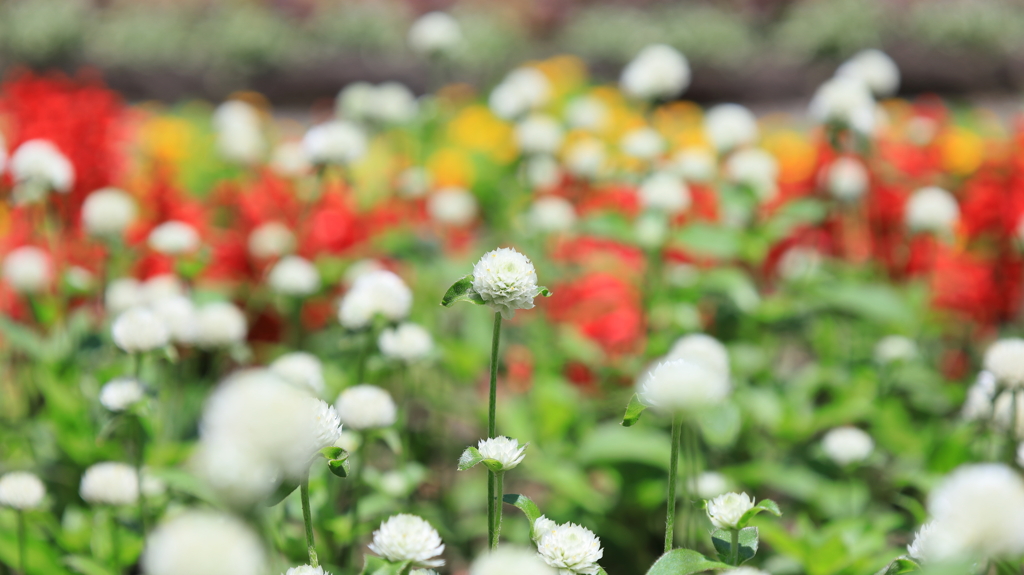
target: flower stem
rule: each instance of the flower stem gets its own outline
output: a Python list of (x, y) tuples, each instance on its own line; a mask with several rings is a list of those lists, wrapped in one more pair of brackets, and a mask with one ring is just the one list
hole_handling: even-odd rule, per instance
[(734, 567), (739, 565), (739, 537), (740, 531), (737, 529), (732, 529), (731, 532), (731, 552), (732, 558), (731, 563)]
[(27, 541), (26, 530), (26, 524), (24, 515), (24, 511), (19, 509), (17, 512), (17, 524), (19, 568), (22, 575), (27, 575), (26, 564), (26, 555), (27, 557), (26, 548)]
[(1018, 416), (1017, 389), (1015, 387), (1009, 391), (1011, 401), (1010, 418), (1006, 441), (1006, 452), (1007, 464), (1012, 467), (1017, 467), (1016, 457), (1017, 437)]
[[(488, 426), (488, 438), (494, 438), (496, 433), (496, 410), (498, 354), (502, 319), (500, 312), (496, 312), (494, 316), (490, 369)], [(500, 481), (496, 476), (495, 472), (488, 470), (488, 503), (487, 507), (488, 519), (488, 539), (491, 549), (497, 549), (498, 535), (497, 531), (500, 520), (500, 504), (496, 501), (501, 495), (496, 495)]]
[(676, 489), (680, 439), (682, 425), (680, 417), (677, 413), (672, 416), (672, 438), (669, 470), (666, 517), (665, 544), (665, 552), (671, 551), (674, 547), (674, 529), (676, 510)]
[(494, 509), (494, 514), (492, 536), (490, 543), (490, 549), (495, 551), (498, 547), (501, 527), (502, 515), (503, 482), (504, 472), (491, 472), (494, 479), (495, 486), (493, 491), (492, 502)]
[(122, 573), (121, 563), (120, 536), (115, 509), (111, 508), (109, 510), (111, 537), (111, 555), (114, 571), (119, 574)]
[(356, 461), (352, 471), (351, 505), (349, 511), (351, 519), (351, 528), (352, 552), (351, 557), (353, 569), (358, 569), (356, 551), (359, 547), (359, 514), (358, 509), (361, 492), (363, 472), (366, 466), (367, 460), (367, 446), (371, 439), (371, 430), (365, 430), (362, 437), (359, 445), (356, 449)]
[(310, 564), (310, 566), (315, 567), (319, 566), (318, 560), (315, 548), (311, 511), (309, 499), (309, 489), (308, 472), (302, 479), (300, 485), (300, 491), (301, 501), (307, 546)]
[(146, 433), (142, 423), (137, 414), (134, 418), (136, 451), (135, 465), (138, 495), (138, 510), (141, 529), (143, 535), (147, 535), (146, 504), (145, 495), (143, 489), (143, 470), (145, 458), (145, 438)]

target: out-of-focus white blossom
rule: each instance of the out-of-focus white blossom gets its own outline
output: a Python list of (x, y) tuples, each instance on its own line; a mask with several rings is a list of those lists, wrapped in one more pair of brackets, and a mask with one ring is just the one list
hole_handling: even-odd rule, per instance
[(892, 96), (898, 91), (900, 80), (900, 72), (895, 62), (885, 53), (876, 49), (867, 49), (857, 53), (838, 68), (835, 76), (852, 78), (863, 83), (877, 96)]
[(443, 12), (436, 11), (427, 13), (419, 17), (410, 27), (407, 38), (410, 48), (417, 53), (425, 55), (450, 54), (458, 48), (463, 41), (462, 31), (458, 21), (448, 14)]
[(536, 199), (531, 206), (527, 217), (531, 228), (544, 233), (563, 232), (572, 228), (576, 220), (576, 213), (573, 204), (567, 200), (558, 196), (548, 195)]
[(728, 379), (730, 372), (730, 367), (728, 351), (722, 343), (712, 336), (701, 333), (694, 333), (678, 338), (664, 358), (668, 360), (683, 359), (696, 362), (723, 375)]
[(525, 457), (525, 451), (527, 444), (522, 445), (515, 439), (503, 436), (491, 438), (478, 441), (478, 450), (484, 459), (492, 459), (498, 461), (502, 466), (501, 471), (508, 471), (518, 466)]
[(406, 168), (398, 177), (397, 182), (397, 188), (401, 196), (407, 198), (418, 198), (424, 196), (432, 186), (433, 178), (431, 174), (427, 169), (417, 166)]
[(544, 73), (534, 67), (521, 67), (509, 73), (501, 83), (492, 90), (489, 99), (489, 106), (494, 113), (503, 119), (510, 120), (542, 106), (549, 100), (551, 93), (551, 85)]
[(295, 245), (295, 237), (289, 227), (281, 222), (272, 221), (261, 224), (250, 233), (248, 239), (248, 251), (254, 258), (263, 259), (278, 257), (291, 252)]
[(995, 376), (986, 371), (982, 371), (978, 375), (973, 385), (968, 389), (961, 414), (966, 421), (974, 421), (987, 420), (993, 416), (994, 407), (993, 403), (998, 389), (998, 385)]
[(460, 187), (448, 187), (436, 191), (428, 197), (427, 208), (430, 218), (441, 225), (465, 226), (473, 222), (476, 218), (478, 211), (478, 204), (476, 198), (470, 191)]
[(395, 327), (383, 330), (378, 339), (378, 344), (382, 354), (387, 357), (407, 362), (413, 362), (428, 357), (433, 352), (434, 344), (433, 339), (429, 331), (417, 324), (406, 322)]
[(641, 206), (645, 209), (662, 211), (671, 215), (677, 214), (684, 211), (690, 206), (691, 200), (689, 190), (681, 178), (668, 172), (656, 172), (643, 181), (638, 192)]
[(148, 305), (152, 305), (162, 300), (185, 295), (186, 288), (182, 281), (176, 276), (172, 274), (160, 274), (150, 278), (141, 284), (141, 290), (143, 302)]
[(131, 308), (145, 304), (144, 295), (141, 282), (133, 278), (119, 278), (111, 281), (108, 285), (105, 294), (104, 302), (108, 312), (113, 315), (119, 314)]
[(93, 465), (87, 469), (82, 477), (80, 485), (80, 495), (87, 503), (119, 506), (136, 504), (139, 494), (139, 488), (138, 476), (134, 467), (125, 463), (115, 462), (106, 462)]
[(2, 277), (17, 292), (28, 294), (40, 293), (49, 288), (53, 280), (53, 272), (51, 258), (47, 252), (35, 246), (22, 246), (12, 250), (3, 258), (2, 267)]
[(201, 240), (198, 231), (191, 225), (181, 221), (172, 220), (160, 224), (151, 231), (148, 237), (148, 245), (156, 251), (168, 255), (178, 255), (192, 252), (198, 248)]
[(274, 265), (267, 278), (268, 284), (274, 292), (289, 296), (304, 297), (314, 294), (320, 289), (321, 282), (320, 275), (316, 267), (306, 259), (299, 256), (290, 255), (283, 258)]
[(14, 195), (16, 203), (25, 203), (42, 200), (49, 191), (68, 193), (73, 186), (75, 179), (75, 168), (68, 158), (50, 140), (34, 139), (22, 143), (14, 152), (10, 159), (8, 170), (15, 182)]
[(730, 103), (716, 105), (708, 110), (704, 118), (704, 132), (710, 142), (720, 151), (727, 151), (741, 146), (755, 143), (758, 137), (758, 130), (757, 121), (753, 113), (742, 105)]
[(1017, 392), (1015, 402), (1013, 390), (1005, 390), (995, 396), (992, 406), (992, 420), (998, 430), (1007, 431), (1013, 426), (1013, 436), (1019, 439), (1024, 439), (1024, 393)]
[(874, 450), (874, 443), (870, 435), (858, 428), (849, 426), (835, 428), (829, 431), (822, 440), (822, 448), (826, 455), (837, 464), (842, 466), (866, 460)]
[(136, 203), (128, 193), (116, 188), (108, 187), (93, 191), (83, 202), (81, 210), (81, 218), (85, 229), (90, 235), (102, 237), (120, 236), (135, 219), (137, 212)]
[(41, 480), (33, 473), (22, 471), (15, 471), (4, 474), (0, 479), (0, 505), (23, 511), (39, 508), (42, 504), (46, 493), (45, 487)]
[(648, 161), (653, 160), (662, 154), (665, 150), (666, 145), (664, 139), (655, 129), (648, 127), (643, 127), (632, 130), (624, 135), (620, 142), (620, 147), (625, 154), (639, 159)]
[(209, 348), (220, 347), (226, 347), (241, 343), (245, 340), (248, 330), (247, 320), (241, 309), (229, 302), (213, 302), (204, 305), (197, 310), (197, 321), (198, 331), (196, 340), (199, 345)]
[(706, 471), (699, 474), (696, 479), (696, 492), (699, 497), (706, 500), (712, 499), (729, 491), (729, 483), (725, 476), (719, 473), (711, 471)]
[(248, 165), (258, 163), (266, 152), (266, 142), (263, 134), (259, 111), (249, 103), (239, 100), (229, 100), (218, 106), (214, 113), (212, 121), (217, 137), (216, 143), (219, 152), (227, 161)]
[(414, 94), (403, 84), (396, 82), (386, 82), (376, 86), (370, 111), (372, 118), (387, 124), (401, 124), (408, 123), (416, 117), (419, 109), (419, 105)]
[(439, 558), (445, 547), (437, 531), (425, 520), (415, 515), (399, 514), (389, 518), (381, 524), (378, 530), (374, 531), (372, 541), (369, 545), (370, 550), (391, 562), (410, 561), (413, 565), (423, 567), (438, 567), (444, 565), (444, 560)]
[(120, 412), (128, 409), (143, 399), (145, 394), (144, 388), (137, 379), (129, 377), (122, 377), (111, 380), (102, 387), (100, 391), (99, 398), (100, 403), (107, 409), (113, 412)]
[(1005, 338), (997, 341), (989, 346), (984, 357), (984, 368), (994, 376), (999, 384), (1008, 387), (1019, 388), (1024, 387), (1024, 338)]
[(777, 267), (779, 275), (783, 280), (794, 282), (803, 281), (815, 276), (821, 267), (822, 255), (818, 249), (811, 246), (795, 245), (785, 250), (779, 260)]
[(401, 278), (389, 270), (379, 270), (366, 273), (357, 278), (342, 300), (339, 310), (339, 322), (348, 329), (358, 329), (368, 326), (376, 315), (380, 315), (391, 321), (399, 321), (407, 316), (412, 303), (412, 292)]
[(259, 538), (244, 522), (222, 512), (189, 510), (174, 516), (157, 527), (147, 539), (141, 562), (143, 575), (263, 575), (269, 571), (267, 556)]
[(677, 172), (686, 180), (694, 182), (708, 182), (714, 179), (717, 171), (716, 158), (709, 149), (697, 147), (691, 147), (683, 149), (676, 153), (673, 159)]
[(699, 410), (719, 403), (724, 400), (730, 390), (729, 380), (722, 372), (691, 359), (683, 358), (664, 361), (657, 364), (640, 377), (637, 383), (638, 393), (643, 403), (659, 411), (667, 413), (694, 413)]
[(558, 575), (558, 572), (544, 562), (535, 551), (529, 549), (506, 545), (498, 549), (479, 556), (471, 565), (469, 569), (469, 575)]
[(916, 190), (908, 200), (905, 210), (905, 220), (907, 225), (911, 230), (947, 234), (952, 232), (960, 217), (960, 210), (956, 199), (947, 191), (941, 188), (930, 186)]
[(777, 180), (779, 173), (778, 163), (774, 156), (767, 151), (757, 148), (749, 148), (738, 151), (730, 156), (726, 164), (726, 173), (731, 181), (749, 186), (762, 201), (766, 201), (775, 197), (778, 191)]
[(535, 268), (529, 258), (512, 248), (500, 248), (485, 253), (473, 268), (473, 289), (493, 312), (500, 312), (503, 318), (511, 319), (517, 309), (533, 309), (535, 298), (541, 293)]
[(311, 170), (311, 165), (301, 141), (288, 140), (278, 144), (274, 149), (271, 155), (270, 166), (279, 176), (294, 178), (305, 175)]
[(522, 152), (528, 154), (553, 154), (557, 152), (564, 138), (564, 131), (559, 123), (553, 118), (547, 115), (535, 113), (528, 116), (517, 124), (515, 128), (515, 137), (517, 144)]
[(346, 85), (339, 93), (336, 99), (336, 110), (339, 116), (351, 120), (366, 120), (372, 115), (372, 110), (375, 104), (376, 88), (370, 82), (358, 81)]
[(524, 164), (524, 173), (528, 184), (533, 188), (537, 190), (545, 190), (550, 189), (558, 185), (562, 178), (562, 173), (560, 165), (555, 158), (549, 155), (543, 154), (532, 156), (527, 158)]
[(585, 138), (574, 142), (568, 146), (564, 154), (564, 162), (569, 172), (578, 177), (591, 179), (599, 176), (605, 167), (607, 154), (604, 143), (596, 138)]
[(335, 164), (340, 165), (347, 165), (359, 159), (365, 154), (367, 147), (366, 135), (360, 127), (350, 122), (341, 120), (333, 120), (313, 127), (308, 130), (303, 139), (303, 146), (309, 161), (315, 165)]
[(297, 567), (289, 568), (285, 574), (286, 575), (330, 575), (330, 573), (325, 572), (322, 566), (313, 567), (309, 565), (303, 565)]
[(200, 328), (195, 306), (187, 297), (179, 295), (160, 299), (151, 305), (152, 310), (163, 323), (170, 334), (170, 339), (177, 343), (187, 345), (193, 344), (198, 337)]
[(348, 388), (341, 392), (335, 404), (338, 413), (344, 425), (355, 430), (363, 430), (391, 426), (397, 419), (397, 408), (389, 393), (380, 387), (368, 384), (360, 384)]
[(567, 523), (556, 526), (545, 532), (537, 539), (537, 547), (540, 557), (550, 566), (558, 570), (561, 575), (596, 575), (600, 568), (597, 562), (603, 557), (603, 551), (600, 540), (592, 531), (574, 523)]
[(918, 353), (917, 344), (911, 339), (905, 336), (897, 335), (890, 335), (884, 337), (877, 342), (874, 349), (874, 358), (876, 362), (882, 365), (888, 365), (896, 362), (912, 360), (917, 357)]
[(921, 526), (916, 533), (912, 543), (907, 546), (907, 555), (919, 562), (923, 562), (928, 560), (931, 549), (931, 534), (934, 527), (934, 522), (928, 522)]
[(167, 328), (158, 316), (149, 309), (145, 307), (138, 306), (121, 313), (114, 321), (111, 327), (111, 333), (114, 344), (126, 352), (131, 353), (146, 352), (166, 346), (170, 339), (170, 334)]
[(691, 74), (687, 59), (675, 48), (662, 44), (656, 44), (645, 47), (623, 70), (620, 79), (620, 86), (627, 95), (639, 99), (650, 100), (674, 97), (683, 92), (689, 85)]
[(318, 396), (323, 392), (325, 388), (322, 363), (315, 355), (307, 352), (296, 351), (284, 354), (272, 362), (269, 366), (270, 370), (284, 380), (300, 388), (311, 391)]
[(868, 189), (869, 183), (869, 176), (867, 170), (861, 161), (853, 157), (843, 156), (835, 160), (828, 168), (826, 174), (826, 183), (829, 193), (838, 200), (845, 201), (854, 201), (862, 197)]
[(849, 77), (836, 77), (828, 80), (818, 88), (811, 101), (809, 111), (811, 116), (820, 122), (837, 122), (845, 124), (862, 133), (870, 133), (875, 129), (876, 117), (875, 101), (869, 89), (863, 81)]
[(707, 502), (706, 510), (709, 518), (716, 528), (733, 530), (738, 529), (743, 515), (754, 507), (754, 500), (745, 493), (730, 492), (718, 496)]
[(387, 269), (381, 261), (371, 258), (365, 258), (352, 263), (346, 270), (344, 276), (344, 284), (351, 285), (360, 277), (370, 273)]
[(565, 119), (569, 126), (576, 129), (582, 129), (592, 131), (598, 131), (606, 124), (609, 113), (608, 106), (595, 96), (582, 96), (571, 101), (565, 110)]

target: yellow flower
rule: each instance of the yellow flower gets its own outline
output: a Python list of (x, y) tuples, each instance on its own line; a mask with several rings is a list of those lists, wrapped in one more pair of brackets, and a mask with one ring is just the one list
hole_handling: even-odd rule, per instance
[(791, 130), (783, 130), (765, 136), (763, 147), (775, 156), (779, 163), (779, 182), (784, 183), (791, 183), (805, 180), (811, 176), (816, 164), (817, 154), (814, 146), (799, 133)]
[(942, 164), (944, 169), (957, 175), (968, 175), (979, 168), (984, 158), (985, 148), (984, 140), (976, 134), (960, 127), (951, 127), (941, 134), (938, 141), (940, 149)]

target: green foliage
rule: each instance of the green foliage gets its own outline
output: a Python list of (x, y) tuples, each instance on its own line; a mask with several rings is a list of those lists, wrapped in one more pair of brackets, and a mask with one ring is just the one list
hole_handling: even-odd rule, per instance
[[(755, 556), (758, 550), (759, 540), (758, 528), (754, 527), (747, 527), (739, 530), (738, 547), (738, 565), (747, 562)], [(734, 551), (732, 547), (732, 530), (718, 529), (711, 534), (712, 543), (720, 558), (724, 562), (731, 564)]]
[(733, 568), (728, 564), (709, 560), (698, 552), (690, 549), (675, 549), (665, 554), (658, 559), (647, 572), (647, 575), (690, 575), (707, 571), (714, 571), (727, 570)]

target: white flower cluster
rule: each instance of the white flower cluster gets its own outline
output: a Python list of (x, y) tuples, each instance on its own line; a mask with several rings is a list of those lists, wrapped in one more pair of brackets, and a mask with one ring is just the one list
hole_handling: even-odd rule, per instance
[(268, 286), (276, 293), (288, 296), (299, 297), (306, 297), (314, 294), (320, 289), (321, 283), (320, 275), (316, 267), (308, 260), (299, 256), (290, 255), (282, 258), (271, 268), (267, 278)]
[(512, 71), (492, 91), (489, 98), (489, 106), (496, 115), (507, 120), (512, 120), (540, 107), (547, 103), (550, 98), (552, 89), (550, 82), (543, 72), (533, 67), (522, 67)]
[(536, 552), (528, 549), (512, 546), (504, 546), (499, 549), (480, 556), (470, 566), (469, 575), (558, 575), (558, 572), (546, 563), (542, 559)]
[(263, 133), (259, 111), (253, 105), (241, 100), (229, 100), (219, 105), (214, 112), (212, 121), (217, 137), (216, 142), (218, 150), (222, 157), (230, 162), (246, 165), (257, 164), (266, 152), (266, 144)]
[(637, 393), (644, 404), (664, 413), (693, 413), (699, 410), (719, 403), (725, 399), (731, 388), (728, 376), (717, 369), (686, 357), (678, 359), (670, 359), (658, 363), (637, 380)]
[(289, 227), (283, 223), (275, 221), (270, 221), (257, 226), (249, 235), (247, 245), (250, 255), (257, 259), (268, 259), (285, 255), (294, 249), (296, 241), (294, 235)]
[(869, 174), (862, 161), (850, 156), (842, 156), (833, 161), (828, 167), (825, 176), (827, 190), (837, 200), (850, 202), (855, 201), (864, 196), (869, 186)]
[(323, 393), (325, 387), (322, 363), (316, 356), (310, 353), (298, 351), (284, 354), (272, 362), (269, 366), (270, 371), (289, 383), (301, 389), (305, 389), (318, 396)]
[(139, 479), (135, 468), (128, 464), (117, 462), (106, 462), (93, 465), (87, 469), (82, 477), (80, 485), (80, 494), (83, 500), (90, 503), (116, 506), (136, 504), (139, 494)]
[(675, 342), (666, 355), (666, 360), (685, 359), (699, 363), (727, 377), (730, 373), (730, 362), (727, 348), (718, 340), (712, 336), (701, 333), (695, 333), (681, 337)]
[(341, 392), (335, 403), (341, 422), (351, 429), (362, 430), (387, 427), (393, 424), (397, 418), (397, 408), (389, 393), (380, 387), (368, 384), (360, 384), (348, 388)]
[(693, 182), (708, 182), (714, 179), (717, 173), (717, 160), (715, 154), (706, 148), (698, 147), (689, 147), (679, 150), (673, 157), (674, 168), (685, 180)]
[(14, 198), (16, 203), (26, 203), (40, 201), (51, 191), (68, 194), (75, 183), (75, 168), (68, 158), (50, 141), (42, 139), (34, 139), (22, 143), (14, 152), (10, 159), (8, 170), (14, 181)]
[(450, 54), (458, 48), (463, 40), (462, 30), (457, 20), (445, 12), (429, 12), (419, 17), (410, 27), (407, 40), (411, 49), (417, 53), (429, 56)]
[(984, 357), (984, 368), (994, 376), (999, 384), (1009, 388), (1024, 388), (1024, 338), (1005, 338), (997, 341), (988, 347)]
[(714, 106), (707, 111), (704, 118), (704, 132), (708, 139), (717, 150), (724, 152), (756, 142), (759, 133), (756, 118), (750, 110), (742, 105), (728, 103)]
[(121, 349), (129, 353), (135, 353), (151, 351), (166, 346), (170, 340), (170, 334), (164, 322), (149, 308), (141, 306), (136, 306), (120, 314), (114, 321), (111, 327), (111, 333), (114, 343)]
[(142, 385), (137, 379), (129, 377), (122, 377), (111, 380), (100, 389), (99, 399), (100, 403), (107, 409), (112, 412), (120, 412), (128, 409), (142, 400), (145, 395), (145, 391)]
[(394, 273), (386, 270), (377, 270), (360, 275), (354, 282), (343, 298), (339, 310), (339, 320), (341, 325), (349, 329), (359, 329), (369, 326), (376, 315), (380, 315), (391, 321), (399, 321), (408, 315), (412, 302), (412, 292), (402, 279)]
[(912, 360), (918, 356), (918, 351), (917, 344), (911, 339), (905, 336), (897, 335), (890, 335), (884, 337), (877, 342), (874, 349), (874, 360), (881, 365), (889, 365), (897, 362)]
[(515, 138), (520, 150), (526, 154), (553, 154), (558, 151), (564, 138), (564, 130), (557, 120), (547, 115), (534, 113), (519, 122), (515, 128)]
[(93, 191), (82, 204), (81, 217), (84, 228), (91, 235), (97, 237), (120, 237), (134, 221), (137, 214), (137, 207), (135, 202), (127, 192), (116, 188), (108, 187)]
[(444, 560), (439, 558), (445, 547), (437, 531), (425, 520), (418, 516), (407, 514), (397, 514), (382, 522), (378, 530), (374, 531), (372, 541), (369, 545), (369, 549), (380, 556), (392, 562), (410, 561), (415, 567), (438, 567), (444, 565)]
[(510, 320), (518, 309), (533, 309), (534, 299), (541, 293), (535, 268), (529, 258), (512, 248), (500, 248), (486, 253), (475, 265), (473, 271), (473, 289), (494, 312), (500, 312), (503, 318)]
[(257, 575), (266, 573), (269, 565), (266, 552), (256, 534), (243, 522), (229, 515), (218, 512), (189, 510), (177, 515), (158, 526), (147, 539), (141, 560), (142, 572), (147, 575)]
[(477, 200), (473, 193), (464, 188), (455, 186), (447, 187), (437, 190), (428, 197), (427, 204), (427, 210), (432, 220), (442, 225), (460, 227), (469, 225), (476, 219), (479, 209)]
[(53, 280), (53, 272), (51, 259), (48, 253), (40, 248), (33, 246), (22, 246), (12, 250), (3, 258), (2, 267), (2, 278), (17, 292), (27, 294), (33, 294), (40, 293), (49, 288)]
[(623, 135), (620, 141), (620, 147), (623, 153), (634, 158), (647, 161), (652, 161), (656, 159), (664, 153), (666, 146), (665, 140), (657, 130), (649, 127), (641, 127), (630, 131)]
[(531, 206), (527, 216), (527, 220), (532, 228), (543, 233), (551, 233), (568, 231), (575, 224), (577, 217), (573, 204), (567, 200), (558, 196), (550, 195), (545, 195), (536, 199)]
[(644, 209), (660, 211), (673, 216), (684, 211), (691, 205), (691, 196), (688, 188), (681, 178), (669, 172), (661, 171), (648, 176), (641, 184), (638, 193), (641, 205)]
[(714, 526), (721, 529), (738, 529), (743, 515), (754, 507), (754, 500), (745, 493), (730, 492), (718, 496), (707, 502), (706, 511), (709, 518)]
[(375, 86), (367, 82), (355, 82), (345, 87), (338, 95), (336, 108), (339, 116), (352, 120), (372, 120), (387, 124), (404, 124), (414, 119), (418, 112), (419, 105), (414, 94), (403, 84), (396, 82), (386, 82)]
[(548, 565), (556, 569), (563, 575), (596, 575), (600, 568), (598, 561), (604, 556), (600, 540), (592, 531), (574, 523), (557, 524), (543, 516), (534, 521), (533, 536), (541, 559)]
[(746, 148), (733, 153), (728, 159), (726, 165), (726, 174), (731, 181), (750, 187), (761, 201), (767, 201), (773, 199), (777, 194), (777, 179), (779, 172), (778, 162), (772, 154), (760, 148)]
[(311, 170), (311, 165), (301, 141), (292, 140), (282, 142), (275, 147), (271, 155), (270, 166), (278, 175), (288, 178), (297, 178), (306, 175)]
[(23, 511), (39, 508), (42, 504), (46, 493), (45, 487), (41, 480), (33, 473), (22, 471), (13, 471), (0, 476), (0, 505)]
[(857, 427), (839, 427), (829, 431), (824, 437), (821, 444), (826, 455), (838, 465), (843, 466), (864, 461), (870, 456), (874, 449), (874, 443), (870, 435)]
[(175, 256), (189, 253), (194, 251), (199, 247), (201, 240), (199, 233), (191, 224), (177, 220), (170, 220), (155, 227), (150, 233), (147, 240), (149, 245), (153, 250), (166, 255)]
[(518, 440), (503, 436), (493, 438), (485, 439), (478, 441), (478, 450), (484, 459), (492, 459), (498, 461), (502, 466), (501, 471), (507, 471), (516, 467), (525, 457), (525, 450), (528, 444), (525, 444), (520, 446)]
[(285, 574), (286, 575), (331, 575), (327, 572), (321, 566), (313, 567), (309, 565), (303, 565), (297, 567), (289, 568)]
[(594, 179), (601, 175), (605, 168), (607, 156), (605, 145), (601, 140), (589, 137), (576, 140), (568, 145), (564, 153), (564, 160), (565, 166), (570, 173), (579, 178), (588, 179)]
[(341, 165), (347, 165), (363, 157), (367, 148), (367, 138), (362, 128), (350, 122), (341, 120), (333, 120), (310, 128), (306, 133), (303, 140), (303, 147), (310, 162), (316, 165), (334, 164)]
[(948, 234), (952, 232), (960, 217), (959, 205), (953, 195), (941, 188), (930, 186), (919, 189), (913, 193), (906, 205), (905, 212), (906, 225), (913, 231), (928, 232), (939, 234)]
[(687, 88), (690, 82), (691, 74), (687, 59), (676, 49), (664, 44), (656, 44), (645, 47), (623, 70), (620, 79), (620, 88), (628, 95), (637, 99), (650, 100), (669, 98), (677, 96)]
[(382, 331), (378, 339), (378, 345), (382, 354), (386, 357), (410, 363), (429, 357), (434, 347), (433, 339), (429, 331), (417, 324), (409, 322), (405, 322), (393, 328), (389, 328)]
[(561, 182), (562, 176), (562, 170), (557, 160), (552, 156), (545, 153), (528, 156), (523, 163), (523, 172), (528, 185), (537, 191), (546, 191), (555, 187)]
[(564, 119), (570, 127), (595, 132), (601, 130), (607, 123), (610, 113), (606, 104), (600, 99), (594, 96), (580, 96), (569, 102), (564, 111)]

